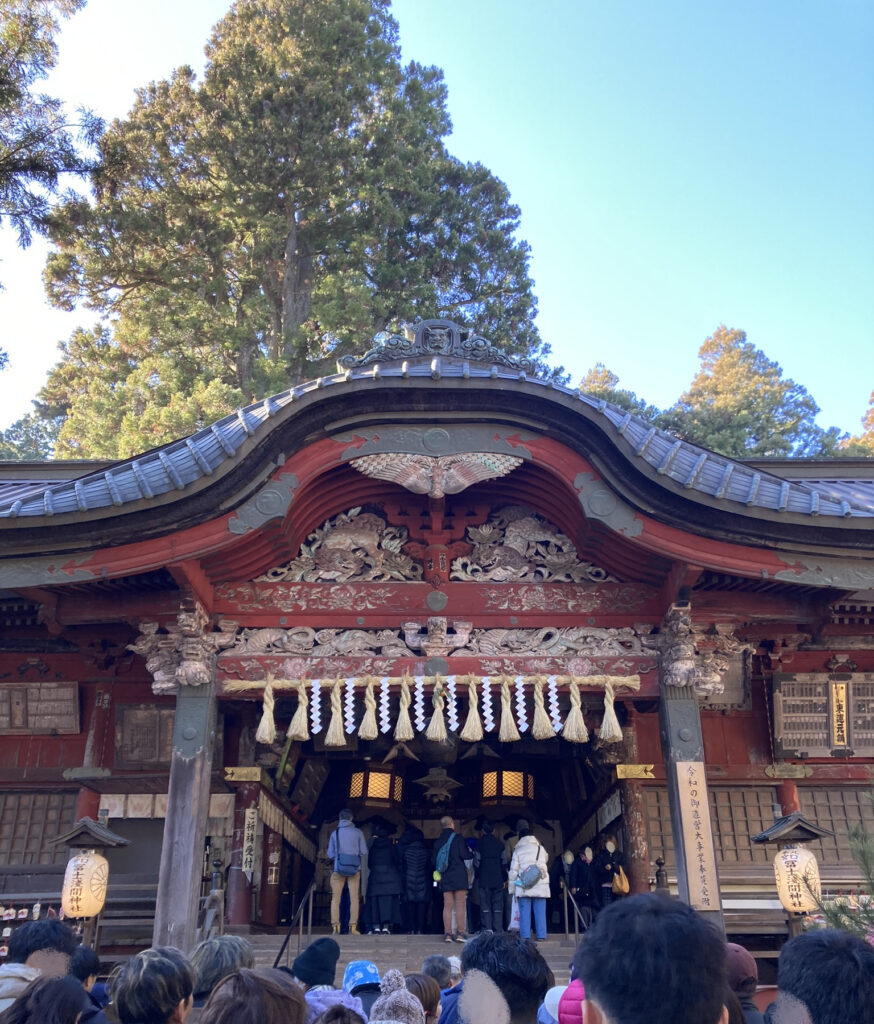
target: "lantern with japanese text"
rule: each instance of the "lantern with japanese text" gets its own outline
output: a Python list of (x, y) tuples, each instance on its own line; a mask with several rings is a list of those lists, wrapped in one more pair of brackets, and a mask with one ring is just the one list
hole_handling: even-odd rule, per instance
[(790, 845), (780, 850), (774, 860), (775, 873), (778, 896), (783, 907), (791, 913), (803, 913), (817, 910), (821, 889), (818, 865), (813, 853), (799, 845)]
[(102, 910), (105, 902), (108, 880), (108, 861), (93, 850), (86, 850), (75, 853), (68, 862), (64, 878), (61, 903), (65, 916), (72, 918), (91, 918), (97, 916)]

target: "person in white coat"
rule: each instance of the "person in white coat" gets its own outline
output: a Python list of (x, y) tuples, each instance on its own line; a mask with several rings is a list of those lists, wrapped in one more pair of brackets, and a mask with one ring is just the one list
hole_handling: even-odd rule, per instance
[[(533, 915), (536, 940), (544, 940), (547, 934), (546, 919), (547, 898), (551, 895), (548, 873), (548, 853), (537, 838), (531, 833), (528, 822), (523, 819), (517, 823), (518, 840), (512, 856), (508, 877), (509, 886), (518, 901), (520, 937), (531, 938), (531, 924)], [(526, 887), (522, 881), (530, 881), (525, 870), (533, 865), (540, 869), (540, 878)]]

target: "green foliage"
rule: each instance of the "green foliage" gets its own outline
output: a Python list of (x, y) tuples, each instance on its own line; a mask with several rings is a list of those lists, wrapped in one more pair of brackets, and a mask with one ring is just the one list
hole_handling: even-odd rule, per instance
[[(843, 897), (837, 899), (819, 902), (819, 914), (825, 926), (850, 932), (869, 941), (874, 933), (874, 835), (860, 822), (849, 826), (848, 837), (851, 856), (861, 872), (863, 881), (862, 892), (852, 899)], [(874, 810), (874, 794), (868, 793), (868, 798)]]
[(84, 173), (90, 166), (80, 151), (77, 140), (93, 143), (102, 127), (101, 122), (86, 111), (79, 111), (77, 124), (68, 123), (61, 101), (35, 92), (31, 88), (55, 66), (57, 55), (56, 37), (59, 17), (66, 18), (84, 6), (85, 0), (0, 0), (0, 218), (6, 218), (15, 229), (22, 247), (29, 245), (34, 230), (44, 233), (52, 196), (57, 192), (61, 175), (65, 173)]
[(30, 413), (17, 421), (4, 431), (0, 431), (0, 460), (41, 461), (53, 458), (60, 423)]
[[(121, 389), (141, 396), (143, 376), (129, 382), (126, 375), (158, 358), (162, 386), (178, 390), (166, 395), (165, 416), (127, 424), (131, 444), (142, 447), (171, 439), (182, 421), (168, 410), (200, 397), (209, 407), (236, 392), (244, 402), (332, 370), (338, 355), (366, 349), (374, 333), (426, 317), (445, 316), (469, 323), (498, 345), (537, 358), (545, 374), (547, 350), (534, 327), (536, 304), (528, 271), (529, 247), (516, 238), (520, 215), (503, 184), (480, 164), (465, 164), (450, 155), (443, 140), (450, 130), (444, 81), (438, 68), (401, 64), (396, 27), (387, 0), (239, 0), (212, 32), (202, 83), (186, 68), (141, 90), (128, 118), (113, 123), (101, 138), (93, 201), (71, 198), (52, 217), (50, 235), (55, 246), (44, 275), (53, 304), (68, 309), (82, 303), (113, 323), (116, 349), (129, 360), (121, 376), (60, 364), (51, 375), (44, 400), (59, 390), (71, 426), (63, 429), (61, 441), (94, 455), (98, 428), (86, 429), (87, 420), (110, 418), (100, 449), (113, 448), (121, 425), (106, 400)], [(188, 357), (193, 342), (203, 358), (192, 377)]]
[(661, 413), (659, 409), (640, 398), (632, 391), (618, 388), (619, 377), (607, 368), (603, 362), (598, 361), (587, 372), (578, 385), (579, 390), (590, 396), (607, 401), (627, 411), (653, 422)]
[(874, 392), (872, 392), (869, 402), (869, 407), (862, 421), (863, 431), (859, 434), (850, 437), (841, 442), (839, 454), (851, 457), (874, 457)]
[(840, 435), (836, 427), (825, 431), (814, 423), (819, 408), (804, 387), (784, 377), (781, 367), (747, 341), (745, 332), (720, 325), (699, 349), (700, 368), (691, 385), (674, 406), (659, 418), (658, 425), (690, 442), (734, 458), (836, 455)]

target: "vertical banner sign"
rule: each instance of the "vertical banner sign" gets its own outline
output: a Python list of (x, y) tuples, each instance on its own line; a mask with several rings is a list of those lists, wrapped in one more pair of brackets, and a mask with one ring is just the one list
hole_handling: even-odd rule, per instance
[(245, 809), (242, 858), (242, 870), (251, 884), (255, 864), (255, 857), (257, 814), (257, 808), (251, 807)]
[(701, 911), (720, 911), (720, 899), (713, 843), (704, 763), (696, 761), (681, 761), (676, 763), (678, 779), (680, 813), (682, 825), (682, 841), (685, 849), (688, 879), (690, 905)]
[(838, 681), (831, 681), (831, 744), (833, 748), (845, 748), (849, 747), (847, 727), (847, 711), (848, 707), (847, 692), (848, 688), (846, 682)]

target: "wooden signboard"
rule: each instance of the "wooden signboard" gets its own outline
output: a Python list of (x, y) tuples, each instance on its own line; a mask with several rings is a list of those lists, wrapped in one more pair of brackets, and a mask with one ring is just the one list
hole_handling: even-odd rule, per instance
[(78, 734), (80, 730), (79, 687), (78, 682), (41, 682), (0, 683), (0, 734)]
[(799, 673), (774, 675), (774, 722), (775, 752), (781, 757), (874, 756), (874, 673)]
[(718, 911), (720, 907), (720, 894), (713, 842), (704, 763), (696, 761), (682, 761), (676, 763), (679, 794), (679, 804), (682, 827), (682, 840), (685, 851), (690, 905), (701, 911)]

